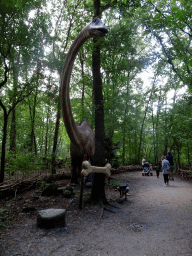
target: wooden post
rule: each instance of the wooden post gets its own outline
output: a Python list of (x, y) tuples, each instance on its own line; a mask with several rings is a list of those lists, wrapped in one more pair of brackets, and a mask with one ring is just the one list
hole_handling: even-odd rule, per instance
[(84, 182), (84, 178), (82, 175), (81, 180), (81, 187), (80, 194), (79, 205), (79, 209), (82, 209), (82, 205), (83, 191)]

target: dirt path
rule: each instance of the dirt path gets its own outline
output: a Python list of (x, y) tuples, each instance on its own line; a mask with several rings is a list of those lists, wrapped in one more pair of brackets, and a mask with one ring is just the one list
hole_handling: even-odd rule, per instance
[[(175, 181), (171, 181), (169, 187), (163, 187), (163, 178), (161, 172), (158, 180), (155, 175), (142, 177), (141, 172), (132, 172), (120, 174), (112, 176), (123, 184), (127, 181), (131, 189), (130, 192), (131, 195), (124, 204), (120, 205), (121, 209), (115, 209), (116, 213), (104, 211), (102, 215), (101, 209), (97, 206), (91, 206), (91, 212), (88, 206), (84, 211), (77, 210), (75, 218), (71, 219), (69, 210), (67, 217), (67, 226), (63, 228), (48, 230), (43, 230), (36, 228), (35, 222), (36, 218), (35, 215), (25, 217), (7, 230), (5, 237), (1, 240), (0, 255), (5, 256), (21, 255), (24, 256), (73, 256), (109, 256), (107, 255), (116, 256), (159, 256), (163, 255), (170, 256), (181, 256), (192, 255), (192, 183), (176, 178)], [(118, 192), (107, 190), (106, 193), (108, 197), (115, 198), (119, 196)]]

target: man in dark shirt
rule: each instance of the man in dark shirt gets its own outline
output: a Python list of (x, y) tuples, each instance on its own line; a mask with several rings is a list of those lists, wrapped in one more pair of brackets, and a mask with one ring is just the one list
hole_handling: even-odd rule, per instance
[(169, 173), (169, 180), (174, 180), (173, 175), (174, 164), (173, 161), (173, 156), (169, 150), (167, 157), (166, 155), (166, 157), (169, 162), (171, 167), (171, 171)]

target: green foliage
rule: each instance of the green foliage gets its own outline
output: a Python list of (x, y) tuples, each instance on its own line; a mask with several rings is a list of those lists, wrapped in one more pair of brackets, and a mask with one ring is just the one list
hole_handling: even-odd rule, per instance
[(89, 200), (90, 198), (91, 192), (85, 192), (84, 190), (83, 195), (84, 200)]
[(12, 218), (8, 217), (8, 209), (4, 208), (0, 208), (0, 228), (6, 228), (6, 224), (8, 220), (12, 220)]
[(45, 181), (43, 181), (39, 184), (40, 186), (40, 187), (42, 190), (48, 186), (51, 185)]
[(112, 179), (113, 180), (109, 183), (105, 185), (112, 188), (116, 188), (121, 185), (122, 185), (121, 182), (120, 182), (116, 180)]
[(9, 153), (6, 160), (6, 171), (10, 174), (8, 175), (12, 175), (18, 171), (22, 173), (26, 173), (30, 174), (31, 173), (35, 170), (38, 170), (45, 169), (46, 165), (48, 161), (46, 160), (45, 162), (45, 158), (40, 156), (37, 156), (33, 154), (17, 154)]
[[(190, 88), (192, 86), (191, 71), (192, 73), (191, 66), (192, 59), (191, 56), (191, 26), (192, 14), (190, 6), (192, 1), (170, 1), (166, 0), (164, 1), (148, 1), (144, 5), (139, 16), (143, 25), (145, 28), (145, 33), (150, 33), (160, 46), (162, 51), (161, 55), (164, 59), (164, 67), (171, 69), (175, 74), (175, 78), (179, 78), (182, 82)], [(157, 54), (159, 55), (159, 51)]]

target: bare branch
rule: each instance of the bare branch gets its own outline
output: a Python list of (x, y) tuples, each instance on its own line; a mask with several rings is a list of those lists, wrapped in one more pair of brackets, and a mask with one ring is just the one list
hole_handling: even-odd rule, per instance
[(4, 55), (4, 54), (1, 47), (0, 48), (0, 52), (3, 57), (4, 66), (5, 68), (4, 75), (4, 79), (0, 84), (0, 90), (7, 82), (8, 75), (7, 77), (7, 75), (9, 71), (9, 69), (7, 65), (6, 60), (7, 57), (10, 53), (11, 48), (11, 44), (10, 44), (6, 55)]
[(103, 12), (111, 7), (113, 7), (116, 3), (117, 5), (117, 0), (112, 1), (114, 2), (109, 3), (104, 6), (101, 6), (100, 14), (104, 13)]

